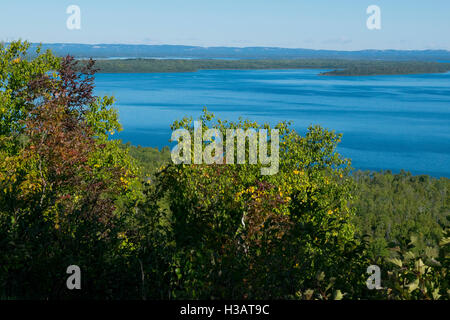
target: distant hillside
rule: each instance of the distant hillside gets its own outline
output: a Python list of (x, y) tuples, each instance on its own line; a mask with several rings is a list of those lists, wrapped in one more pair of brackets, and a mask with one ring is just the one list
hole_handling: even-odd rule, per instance
[[(450, 51), (442, 50), (425, 50), (421, 51), (411, 50), (407, 51), (399, 50), (373, 50), (351, 51), (318, 50), (306, 49), (295, 49), (271, 47), (247, 47), (243, 48), (235, 47), (205, 47), (174, 45), (137, 45), (115, 44), (99, 44), (95, 45), (87, 44), (73, 44), (56, 43), (52, 44), (43, 44), (43, 49), (51, 49), (56, 55), (63, 56), (69, 54), (79, 58), (91, 57), (98, 58), (187, 58), (258, 59), (330, 59), (387, 60), (396, 61), (401, 60), (436, 61), (450, 61)], [(36, 47), (38, 43), (31, 46)]]
[(325, 59), (249, 59), (231, 60), (209, 59), (196, 59), (192, 60), (180, 59), (110, 59), (106, 60), (97, 60), (96, 65), (100, 72), (105, 73), (138, 73), (171, 72), (194, 72), (200, 70), (228, 70), (232, 69), (236, 70), (291, 69), (329, 69), (330, 71), (321, 73), (321, 75), (355, 76), (362, 75), (383, 75), (406, 74), (441, 73), (450, 71), (450, 63), (444, 63), (421, 61), (352, 60), (344, 59), (339, 60)]

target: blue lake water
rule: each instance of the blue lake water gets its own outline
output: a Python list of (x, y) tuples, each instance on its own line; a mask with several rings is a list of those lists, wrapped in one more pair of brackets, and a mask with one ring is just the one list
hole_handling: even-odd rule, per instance
[(292, 120), (297, 131), (304, 133), (310, 124), (317, 124), (344, 134), (338, 150), (342, 155), (352, 159), (353, 168), (374, 170), (387, 169), (397, 172), (403, 169), (419, 174), (450, 177), (450, 73), (439, 74), (388, 76), (339, 77), (335, 76), (317, 76), (322, 70), (260, 70), (256, 71), (208, 70), (191, 73), (111, 74), (98, 74), (96, 78), (96, 95), (114, 95), (117, 100), (116, 104), (124, 130), (118, 137), (135, 145), (161, 147), (169, 144), (171, 132), (169, 127), (172, 122), (185, 116), (199, 117), (204, 106), (221, 118), (235, 120), (240, 116), (261, 122), (275, 123), (285, 120)]

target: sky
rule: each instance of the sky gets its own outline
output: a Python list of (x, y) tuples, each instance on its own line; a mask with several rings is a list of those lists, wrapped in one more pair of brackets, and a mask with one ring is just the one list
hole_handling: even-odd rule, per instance
[[(241, 47), (258, 46), (342, 50), (383, 49), (417, 50), (430, 49), (441, 49), (450, 50), (450, 0), (254, 0), (129, 0), (125, 1), (99, 0), (0, 0), (0, 41), (10, 41), (18, 39), (46, 43), (79, 43), (96, 44), (100, 43), (147, 44), (170, 44), (204, 46), (226, 46)], [(81, 11), (81, 29), (69, 30), (65, 24), (69, 16), (65, 11), (69, 5), (78, 5)], [(369, 30), (365, 24), (370, 15), (365, 12), (369, 5), (378, 5), (381, 11), (381, 30)]]

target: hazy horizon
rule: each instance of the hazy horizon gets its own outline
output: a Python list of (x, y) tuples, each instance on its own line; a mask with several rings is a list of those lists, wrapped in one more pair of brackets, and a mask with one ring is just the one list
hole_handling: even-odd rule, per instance
[(18, 38), (5, 41), (0, 39), (0, 42), (7, 43), (20, 40), (21, 41), (26, 41), (32, 44), (53, 45), (77, 45), (100, 46), (116, 46), (120, 45), (129, 46), (177, 46), (182, 47), (211, 48), (231, 48), (229, 49), (237, 48), (241, 49), (252, 48), (282, 49), (293, 50), (300, 50), (323, 51), (351, 52), (366, 51), (443, 51), (450, 52), (450, 49), (442, 49), (438, 48), (432, 49), (395, 49), (391, 48), (381, 49), (371, 48), (350, 50), (340, 49), (319, 49), (304, 47), (296, 47), (266, 46), (257, 46), (259, 45), (251, 46), (228, 46), (224, 45), (220, 46), (207, 46), (183, 44), (173, 44), (165, 43), (157, 44), (135, 43), (104, 43), (100, 42), (96, 43), (68, 42), (34, 42), (26, 39)]

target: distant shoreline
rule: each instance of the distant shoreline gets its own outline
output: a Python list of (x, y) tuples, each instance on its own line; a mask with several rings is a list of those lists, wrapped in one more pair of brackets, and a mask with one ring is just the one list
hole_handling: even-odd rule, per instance
[[(96, 60), (96, 66), (101, 73), (172, 73), (195, 72), (201, 70), (272, 70), (295, 69), (327, 69), (332, 71), (323, 72), (318, 75), (329, 76), (359, 76), (382, 75), (403, 75), (412, 74), (445, 73), (450, 71), (450, 63), (413, 61), (391, 61), (369, 60), (345, 60), (323, 59), (245, 59), (235, 60), (213, 59), (146, 59), (138, 58), (136, 59), (104, 59)], [(80, 60), (83, 64), (85, 60)]]

